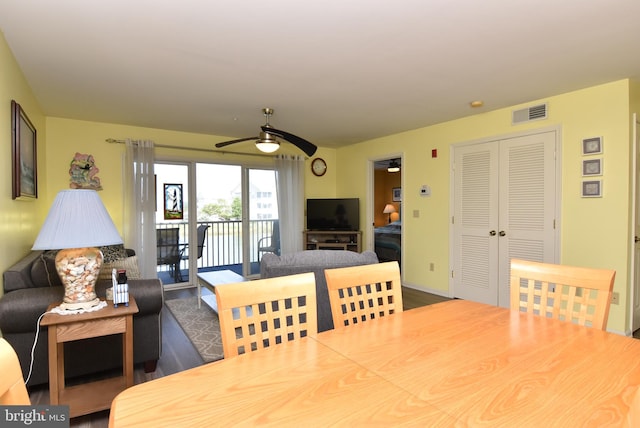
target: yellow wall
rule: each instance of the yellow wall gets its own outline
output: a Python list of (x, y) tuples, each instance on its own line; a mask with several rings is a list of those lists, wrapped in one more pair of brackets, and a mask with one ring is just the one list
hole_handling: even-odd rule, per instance
[[(43, 176), (46, 172), (47, 164), (45, 156), (46, 146), (46, 120), (41, 111), (40, 107), (6, 43), (4, 35), (0, 32), (0, 143), (2, 147), (2, 156), (0, 156), (0, 236), (2, 240), (0, 247), (0, 272), (4, 271), (29, 251), (39, 230), (46, 209), (43, 195), (47, 195), (47, 186)], [(19, 200), (12, 200), (11, 135), (11, 99), (19, 103), (35, 127), (37, 134), (37, 166), (39, 174), (43, 174), (38, 177), (38, 198), (23, 201)], [(0, 295), (4, 292), (0, 289)]]
[[(561, 263), (577, 265), (612, 268), (617, 270), (615, 290), (621, 294), (620, 305), (611, 306), (609, 328), (616, 331), (624, 331), (627, 325), (626, 307), (628, 291), (629, 201), (629, 156), (630, 144), (629, 105), (630, 83), (627, 79), (531, 102), (526, 104), (479, 114), (469, 117), (373, 140), (339, 149), (338, 194), (348, 193), (366, 200), (368, 158), (383, 157), (392, 148), (403, 152), (403, 229), (409, 232), (403, 235), (403, 279), (407, 284), (449, 294), (449, 225), (450, 149), (452, 144), (506, 135), (533, 129), (555, 126), (561, 126), (562, 192), (561, 215)], [(581, 168), (581, 139), (593, 136), (604, 136), (604, 196), (600, 198), (580, 198)], [(540, 102), (548, 102), (549, 119), (515, 126), (511, 126), (511, 113), (513, 109), (526, 107)], [(432, 188), (432, 197), (419, 197), (419, 188), (426, 183)], [(432, 158), (430, 151), (438, 148), (438, 158)], [(429, 271), (429, 263), (434, 263), (435, 271)]]

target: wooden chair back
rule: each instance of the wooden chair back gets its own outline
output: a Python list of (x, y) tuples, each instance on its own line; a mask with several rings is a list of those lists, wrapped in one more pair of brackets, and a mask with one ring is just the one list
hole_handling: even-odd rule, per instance
[(382, 263), (340, 268), (326, 269), (325, 273), (333, 321), (335, 328), (359, 323), (372, 319), (403, 311), (402, 291), (399, 267), (396, 261)]
[(294, 275), (256, 280), (215, 286), (223, 347), (224, 358), (228, 358), (300, 338), (317, 334), (317, 316), (315, 278), (313, 272)]
[(12, 347), (4, 338), (0, 338), (0, 366), (2, 374), (0, 377), (0, 405), (30, 405), (30, 399), (24, 381), (20, 364), (17, 355)]
[(576, 323), (605, 331), (608, 318), (616, 270), (588, 268), (528, 261), (517, 259), (511, 259), (510, 286), (510, 303), (511, 309)]

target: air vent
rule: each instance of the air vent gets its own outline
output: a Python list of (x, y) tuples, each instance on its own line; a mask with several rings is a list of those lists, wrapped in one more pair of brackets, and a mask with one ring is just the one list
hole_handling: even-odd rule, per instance
[(547, 103), (539, 105), (533, 106), (518, 110), (514, 110), (512, 113), (512, 124), (518, 124), (538, 120), (542, 120), (547, 118)]

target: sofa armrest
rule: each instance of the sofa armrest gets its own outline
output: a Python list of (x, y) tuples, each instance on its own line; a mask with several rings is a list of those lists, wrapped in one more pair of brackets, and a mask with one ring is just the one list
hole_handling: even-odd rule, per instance
[(31, 332), (36, 331), (36, 323), (39, 316), (43, 314), (52, 303), (62, 301), (64, 295), (64, 291), (63, 287), (41, 287), (39, 288), (30, 288), (13, 291), (2, 296), (0, 300), (0, 330), (3, 334)]
[(132, 279), (128, 281), (129, 287), (129, 293), (135, 297), (140, 313), (143, 314), (150, 314), (148, 313), (158, 314), (162, 309), (164, 302), (164, 293), (162, 283), (159, 279)]

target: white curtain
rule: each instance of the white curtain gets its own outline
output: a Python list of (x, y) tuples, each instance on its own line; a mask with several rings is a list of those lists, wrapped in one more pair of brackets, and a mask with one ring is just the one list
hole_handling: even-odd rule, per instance
[(142, 278), (157, 278), (156, 260), (155, 192), (154, 160), (154, 142), (145, 140), (132, 140), (126, 139), (125, 195), (125, 243), (127, 247), (136, 250), (140, 272)]
[(302, 233), (304, 226), (304, 174), (305, 160), (303, 156), (277, 155), (275, 158), (278, 207), (280, 223), (281, 254), (289, 254), (303, 249), (302, 237)]

